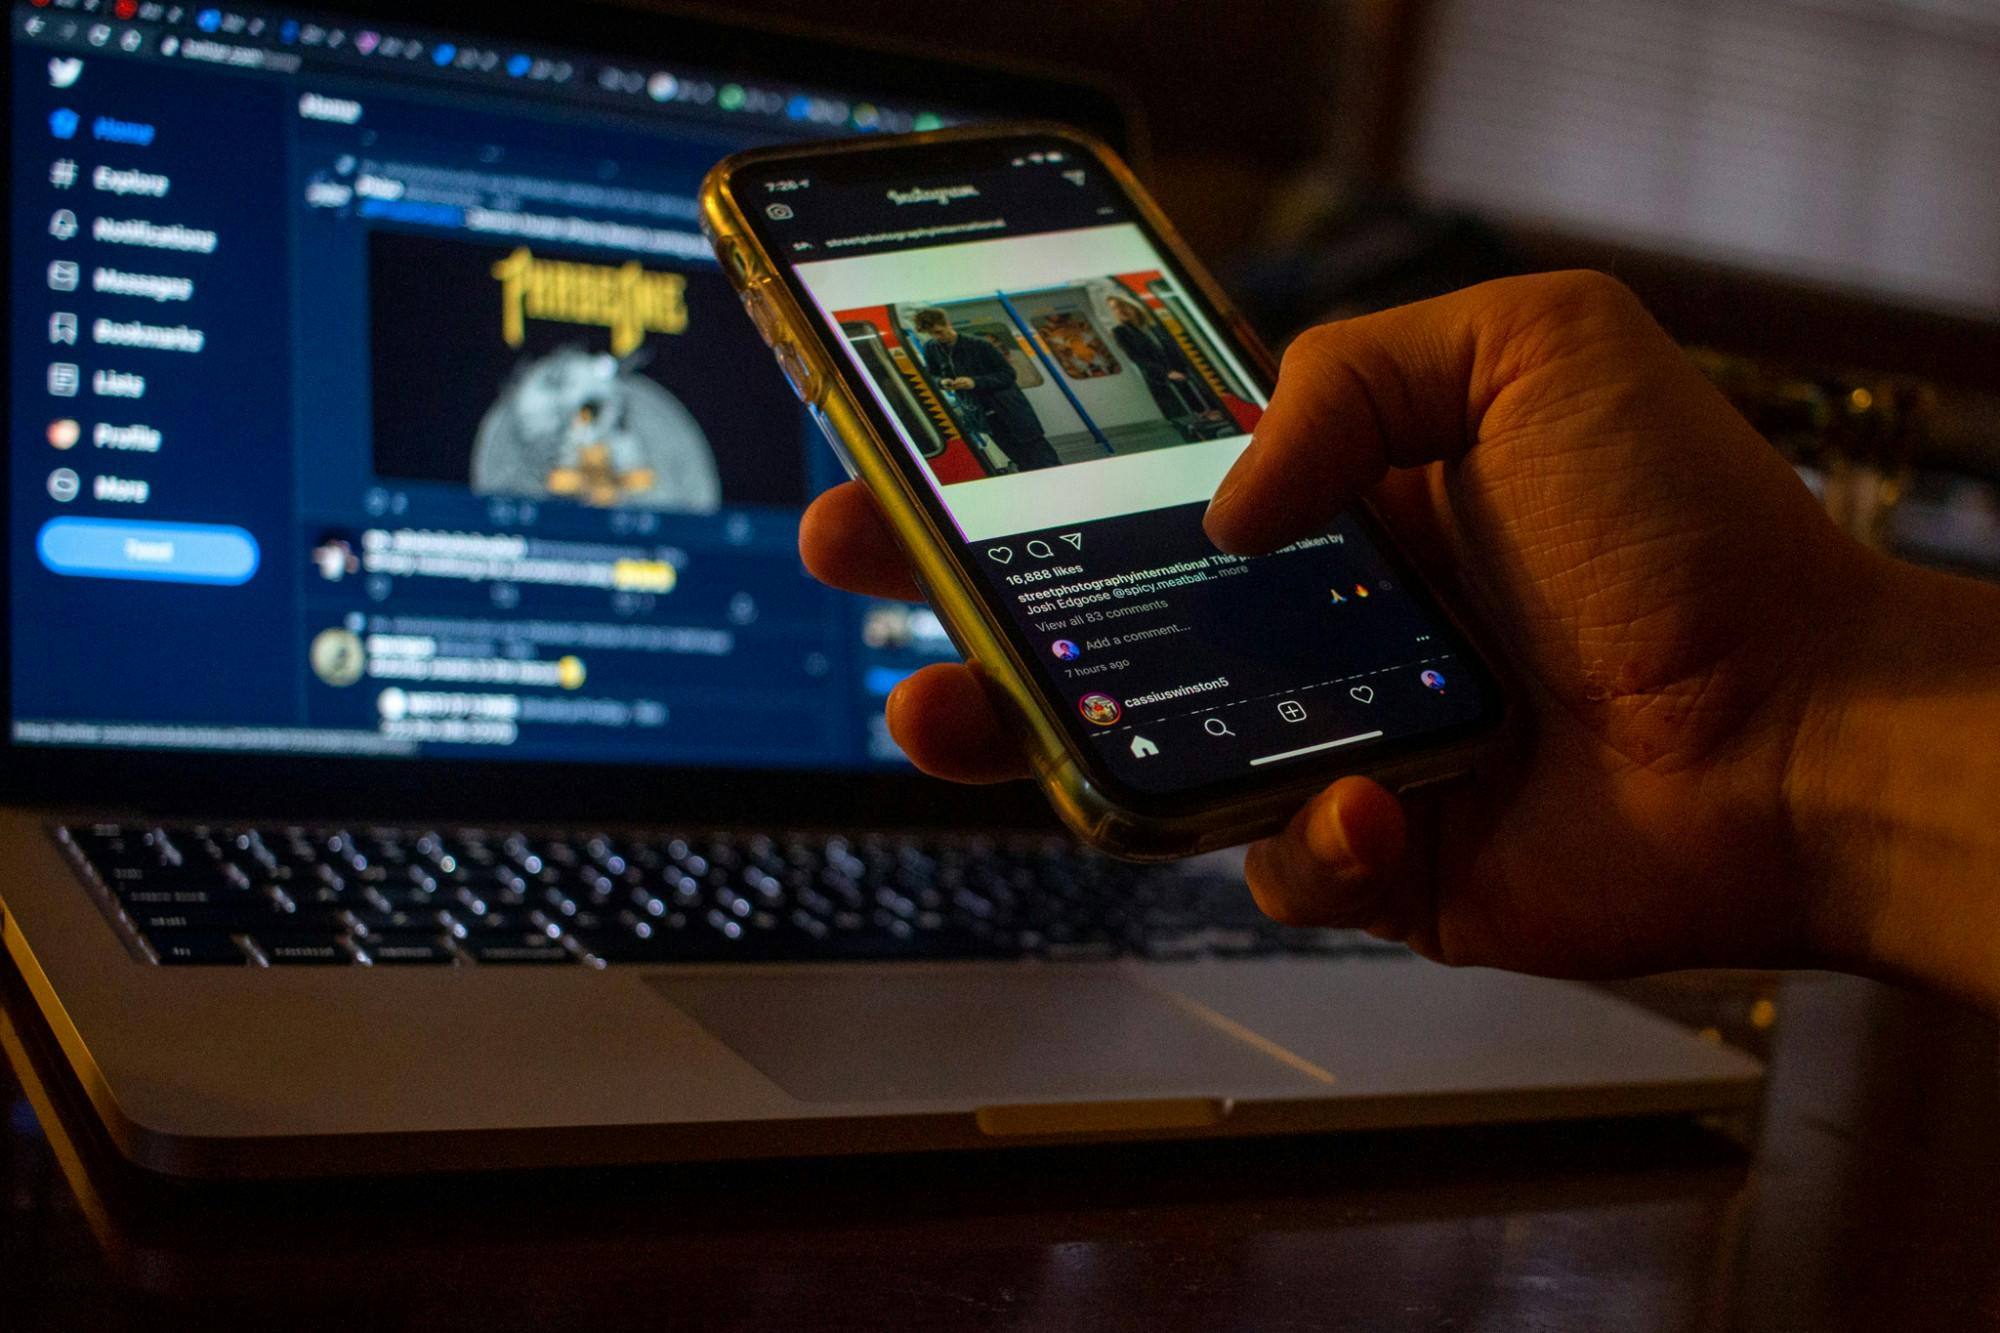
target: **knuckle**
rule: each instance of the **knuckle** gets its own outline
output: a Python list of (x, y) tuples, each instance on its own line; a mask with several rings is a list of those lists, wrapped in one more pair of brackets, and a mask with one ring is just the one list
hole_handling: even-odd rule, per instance
[(1530, 299), (1525, 303), (1528, 309), (1545, 318), (1579, 318), (1600, 317), (1623, 318), (1643, 317), (1643, 308), (1631, 289), (1616, 278), (1597, 270), (1577, 269), (1536, 275), (1519, 280), (1529, 286)]
[(1296, 335), (1286, 347), (1281, 357), (1280, 368), (1281, 379), (1286, 373), (1295, 373), (1303, 368), (1317, 365), (1336, 355), (1338, 344), (1342, 341), (1340, 325), (1333, 323), (1324, 323), (1310, 327)]
[(1489, 350), (1482, 379), (1490, 385), (1515, 382), (1534, 370), (1614, 343), (1637, 351), (1665, 338), (1634, 294), (1619, 280), (1595, 270), (1569, 270), (1501, 280), (1487, 285), (1473, 309), (1482, 342)]

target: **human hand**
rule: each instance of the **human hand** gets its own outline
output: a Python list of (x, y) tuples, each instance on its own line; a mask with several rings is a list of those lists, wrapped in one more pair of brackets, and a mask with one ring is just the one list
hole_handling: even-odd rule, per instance
[[(1874, 663), (1907, 653), (1895, 644), (1909, 617), (1975, 595), (1874, 556), (1835, 531), (1790, 469), (1709, 385), (1623, 287), (1595, 274), (1561, 274), (1496, 282), (1422, 304), (1311, 330), (1289, 349), (1272, 404), (1208, 512), (1208, 533), (1226, 551), (1261, 554), (1308, 534), (1364, 494), (1430, 581), (1455, 591), (1521, 689), (1523, 732), (1512, 752), (1477, 781), (1402, 802), (1368, 779), (1344, 778), (1305, 806), (1284, 832), (1250, 849), (1247, 874), (1260, 906), (1284, 922), (1358, 926), (1443, 960), (1562, 975), (1609, 975), (1702, 964), (1833, 964), (1902, 972), (1996, 998), (1995, 967), (1944, 936), (1964, 933), (1963, 911), (1912, 911), (1903, 873), (1870, 873), (1893, 838), (1859, 844), (1849, 828), (1890, 814), (1851, 752), (1858, 699), (1881, 696)], [(991, 781), (1023, 774), (1021, 755), (968, 670), (938, 665), (907, 680), (888, 703), (891, 731), (920, 768), (962, 781)], [(863, 491), (843, 487), (813, 506), (801, 536), (807, 566), (830, 582), (883, 596), (915, 593), (892, 541)], [(1982, 639), (1973, 660), (2000, 664), (2000, 649)]]
[(1167, 377), (1170, 381), (1183, 382), (1187, 379), (1185, 373), (1177, 371), (1169, 371)]
[(960, 376), (948, 381), (948, 387), (961, 391), (975, 387), (974, 381), (971, 377)]

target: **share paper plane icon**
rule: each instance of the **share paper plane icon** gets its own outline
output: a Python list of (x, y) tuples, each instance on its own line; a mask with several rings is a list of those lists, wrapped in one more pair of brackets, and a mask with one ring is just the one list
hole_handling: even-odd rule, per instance
[(1061, 534), (1059, 539), (1069, 544), (1075, 549), (1080, 551), (1083, 538), (1082, 532)]

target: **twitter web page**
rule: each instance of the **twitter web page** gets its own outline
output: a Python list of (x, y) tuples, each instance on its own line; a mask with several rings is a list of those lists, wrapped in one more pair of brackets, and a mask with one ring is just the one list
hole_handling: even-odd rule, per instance
[(802, 506), (841, 473), (770, 361), (696, 227), (695, 191), (707, 167), (731, 150), (809, 135), (936, 125), (941, 114), (836, 92), (763, 86), (725, 70), (635, 68), (573, 52), (520, 50), (467, 35), (366, 28), (263, 12), (123, 4), (88, 13), (56, 3), (11, 11), (10, 732), (19, 744), (861, 769), (901, 763), (881, 721), (882, 697), (911, 669), (955, 654), (928, 609), (839, 595), (806, 576), (795, 549)]
[(1351, 516), (1270, 556), (1246, 560), (1217, 551), (1200, 527), (1209, 497), (1244, 449), (1267, 401), (1255, 376), (1194, 291), (1132, 219), (1120, 193), (1072, 149), (1010, 145), (989, 165), (926, 179), (815, 179), (804, 173), (745, 181), (739, 193), (850, 361), (854, 377), (901, 438), (908, 459), (1067, 725), (1117, 779), (1144, 793), (1168, 794), (1265, 775), (1280, 766), (1422, 743), (1479, 723), (1495, 705), (1493, 687), (1429, 597)]

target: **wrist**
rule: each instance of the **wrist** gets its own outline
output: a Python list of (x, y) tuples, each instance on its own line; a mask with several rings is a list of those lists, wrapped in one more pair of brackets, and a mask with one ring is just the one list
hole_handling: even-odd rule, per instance
[(1855, 571), (1846, 603), (1853, 613), (1829, 639), (1798, 727), (1786, 778), (1785, 801), (1803, 874), (1814, 888), (1804, 924), (1810, 956), (1824, 965), (1908, 980), (1956, 992), (1991, 1008), (2000, 1008), (2000, 589), (1870, 556)]

